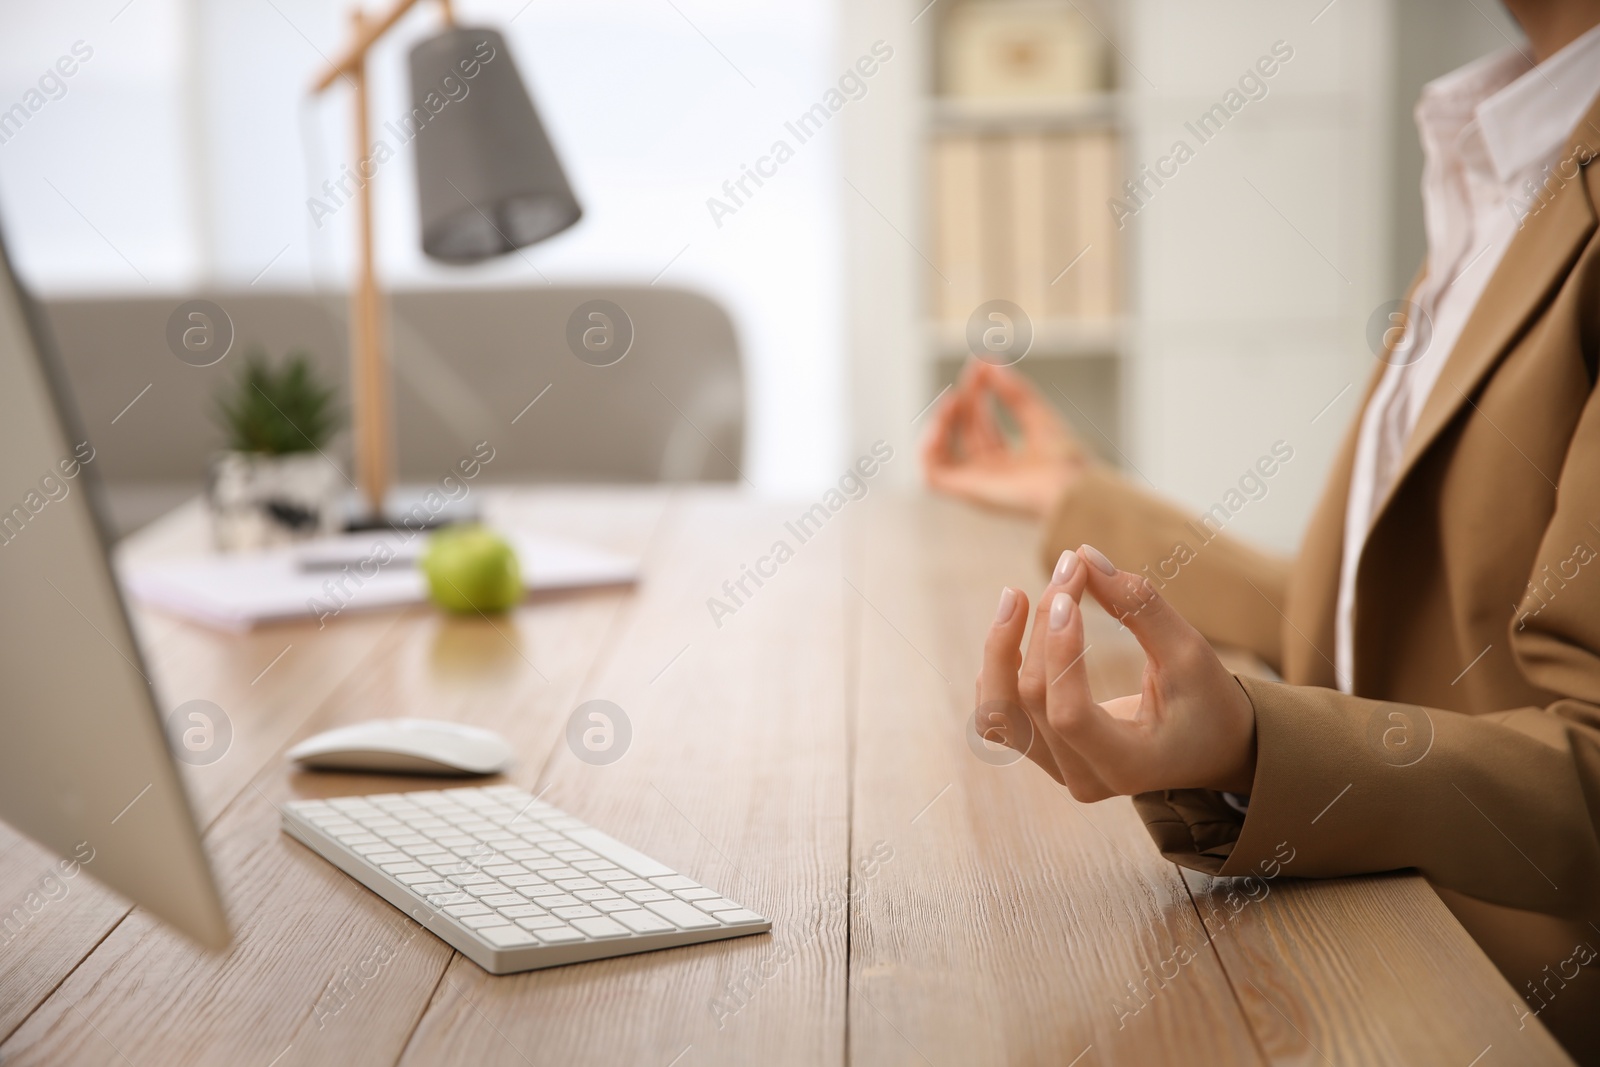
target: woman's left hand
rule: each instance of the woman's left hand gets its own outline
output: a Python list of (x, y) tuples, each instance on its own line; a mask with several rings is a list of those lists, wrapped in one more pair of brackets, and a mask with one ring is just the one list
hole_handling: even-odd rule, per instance
[[(1196, 787), (1249, 794), (1255, 768), (1255, 716), (1249, 698), (1204, 638), (1139, 575), (1118, 570), (1092, 546), (1082, 546), (1077, 552), (1065, 552), (1040, 600), (1025, 656), (1021, 646), (1028, 619), (1028, 598), (1018, 590), (1006, 588), (985, 645), (984, 664), (978, 682), (977, 732), (1023, 751), (1082, 802), (1155, 790)], [(1132, 632), (1147, 654), (1141, 693), (1096, 704), (1089, 691), (1080, 600), (1085, 589)]]

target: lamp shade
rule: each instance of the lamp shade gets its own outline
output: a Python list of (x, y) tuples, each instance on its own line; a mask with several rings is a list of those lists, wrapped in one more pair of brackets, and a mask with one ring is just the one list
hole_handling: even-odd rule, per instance
[(417, 190), (424, 253), (433, 258), (454, 263), (475, 262), (539, 242), (573, 225), (583, 214), (501, 34), (489, 29), (452, 27), (415, 45), (410, 54), (412, 111), (405, 124), (415, 131)]

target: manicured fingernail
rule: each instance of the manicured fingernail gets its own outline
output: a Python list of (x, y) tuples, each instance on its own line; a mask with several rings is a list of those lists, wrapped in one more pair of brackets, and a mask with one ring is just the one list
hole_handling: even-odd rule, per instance
[(1060, 556), (1053, 575), (1053, 582), (1060, 583), (1067, 581), (1073, 573), (1079, 561), (1077, 555), (1071, 550), (1066, 550)]
[(999, 624), (1008, 621), (1014, 611), (1017, 597), (1016, 590), (1006, 586), (1002, 591), (999, 602), (995, 622)]
[(1052, 631), (1058, 631), (1065, 628), (1069, 619), (1073, 604), (1071, 596), (1064, 592), (1056, 593), (1051, 605), (1049, 620), (1049, 626)]
[(1116, 567), (1102, 552), (1090, 545), (1085, 544), (1080, 547), (1080, 551), (1100, 570), (1108, 576), (1116, 574)]

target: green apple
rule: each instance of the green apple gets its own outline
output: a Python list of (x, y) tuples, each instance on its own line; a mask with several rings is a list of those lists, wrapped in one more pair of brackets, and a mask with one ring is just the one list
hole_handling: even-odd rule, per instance
[(431, 599), (442, 608), (456, 613), (503, 612), (521, 600), (523, 591), (518, 560), (514, 550), (506, 540), (481, 526), (465, 525), (445, 528), (433, 534), (419, 564), (428, 582)]

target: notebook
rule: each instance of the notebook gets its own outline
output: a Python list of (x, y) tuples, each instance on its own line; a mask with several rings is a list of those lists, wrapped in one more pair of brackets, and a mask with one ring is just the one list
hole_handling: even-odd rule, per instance
[[(348, 613), (421, 603), (427, 597), (426, 582), (417, 565), (428, 536), (370, 532), (323, 539), (298, 546), (246, 553), (219, 554), (127, 565), (120, 575), (129, 595), (140, 602), (215, 628), (241, 632), (260, 624), (303, 619), (327, 619)], [(500, 531), (517, 553), (526, 591), (545, 592), (629, 584), (638, 581), (638, 559), (581, 544), (518, 532)]]

